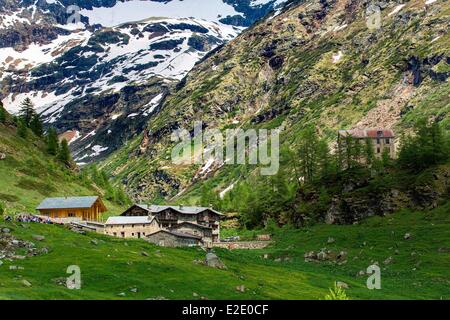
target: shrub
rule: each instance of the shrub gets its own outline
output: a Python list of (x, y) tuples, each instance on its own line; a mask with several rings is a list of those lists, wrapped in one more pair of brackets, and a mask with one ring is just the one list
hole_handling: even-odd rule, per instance
[(325, 295), (324, 300), (350, 300), (345, 291), (345, 290), (340, 287), (337, 286), (337, 282), (336, 284), (335, 282), (334, 287), (329, 289), (329, 294)]

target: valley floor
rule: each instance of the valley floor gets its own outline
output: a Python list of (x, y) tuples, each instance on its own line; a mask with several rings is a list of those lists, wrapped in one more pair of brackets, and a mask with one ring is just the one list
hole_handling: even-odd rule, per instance
[[(0, 266), (0, 299), (229, 299), (323, 299), (336, 280), (348, 283), (347, 295), (352, 299), (450, 299), (450, 202), (429, 212), (415, 212), (403, 211), (391, 216), (371, 218), (359, 225), (345, 226), (319, 225), (299, 230), (285, 228), (274, 231), (275, 245), (261, 250), (240, 250), (230, 251), (217, 249), (216, 252), (227, 266), (226, 270), (213, 269), (198, 263), (205, 258), (205, 252), (199, 248), (188, 248), (178, 249), (157, 247), (142, 240), (123, 240), (96, 234), (79, 235), (60, 226), (32, 224), (24, 225), (0, 221), (0, 228), (8, 227), (16, 238), (33, 241), (38, 247), (47, 247), (50, 253), (22, 260), (4, 261)], [(323, 262), (304, 262), (304, 252), (326, 248), (331, 251), (348, 251), (348, 262), (342, 265)], [(358, 276), (359, 272), (376, 262), (381, 266), (381, 290), (368, 290), (366, 286), (367, 275)], [(74, 264), (81, 268), (82, 290), (69, 290), (63, 286), (67, 267)], [(32, 235), (42, 235), (46, 238), (41, 241), (34, 240)], [(242, 285), (246, 287), (244, 293), (235, 289)], [(24, 285), (23, 280), (27, 280), (32, 286)], [(334, 238), (334, 243), (327, 243), (330, 237)], [(412, 236), (405, 240), (406, 232)]]

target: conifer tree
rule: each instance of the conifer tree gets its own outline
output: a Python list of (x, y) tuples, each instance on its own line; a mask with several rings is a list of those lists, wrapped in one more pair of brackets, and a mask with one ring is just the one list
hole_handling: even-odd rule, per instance
[(20, 117), (24, 122), (27, 127), (29, 127), (32, 120), (36, 113), (34, 109), (34, 105), (29, 97), (26, 97), (22, 102), (20, 106), (19, 115)]
[(58, 159), (67, 165), (69, 165), (72, 159), (71, 158), (70, 149), (69, 151), (68, 143), (66, 139), (63, 139), (61, 142), (60, 148), (58, 154)]
[(47, 150), (49, 154), (57, 156), (56, 155), (58, 154), (59, 148), (58, 136), (56, 131), (54, 128), (50, 128), (47, 133), (46, 137), (47, 145)]
[(307, 128), (300, 134), (299, 157), (300, 162), (300, 166), (305, 182), (311, 182), (314, 178), (316, 174), (317, 166), (317, 151), (318, 141), (316, 133), (313, 126)]
[(401, 167), (413, 171), (420, 171), (434, 165), (446, 162), (450, 156), (450, 139), (446, 135), (437, 122), (430, 124), (427, 123), (427, 121), (422, 119), (415, 126), (415, 136), (404, 137), (401, 149), (399, 153), (399, 157), (398, 161)]
[(36, 136), (41, 137), (42, 137), (43, 133), (43, 127), (42, 123), (38, 114), (34, 114), (34, 115), (30, 123), (30, 128)]
[(364, 154), (366, 161), (367, 165), (371, 166), (373, 162), (374, 158), (374, 155), (373, 144), (371, 140), (372, 139), (366, 139), (365, 142)]
[(23, 119), (19, 119), (18, 122), (17, 133), (20, 137), (25, 138), (27, 137), (28, 133), (28, 129), (24, 120)]
[(0, 123), (5, 123), (6, 121), (6, 112), (4, 108), (3, 109), (3, 105), (0, 101)]
[(122, 188), (119, 186), (116, 190), (116, 202), (122, 205), (125, 205), (130, 203), (130, 201), (128, 197)]

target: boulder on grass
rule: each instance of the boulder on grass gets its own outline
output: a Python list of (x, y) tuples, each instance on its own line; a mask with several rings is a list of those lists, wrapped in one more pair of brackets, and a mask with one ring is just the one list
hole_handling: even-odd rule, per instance
[(225, 269), (226, 267), (222, 261), (221, 261), (217, 255), (211, 252), (209, 252), (206, 254), (205, 263), (206, 265), (210, 267), (221, 269)]

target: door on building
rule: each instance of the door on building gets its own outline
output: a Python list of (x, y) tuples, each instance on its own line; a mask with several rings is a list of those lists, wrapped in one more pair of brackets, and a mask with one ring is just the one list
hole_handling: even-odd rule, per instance
[(140, 239), (141, 238), (141, 234), (139, 231), (137, 234), (137, 238)]

